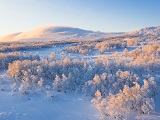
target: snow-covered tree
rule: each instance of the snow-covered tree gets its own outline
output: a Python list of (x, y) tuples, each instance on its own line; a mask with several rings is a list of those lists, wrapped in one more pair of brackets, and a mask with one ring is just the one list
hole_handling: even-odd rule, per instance
[(63, 91), (62, 90), (62, 84), (61, 86), (62, 82), (62, 80), (57, 74), (53, 83), (54, 89), (55, 89), (59, 92)]
[(51, 60), (55, 59), (56, 56), (54, 52), (53, 51), (50, 55), (50, 58)]
[(38, 85), (41, 87), (43, 84), (44, 81), (41, 77), (39, 81), (38, 80)]
[(122, 56), (127, 57), (128, 55), (128, 50), (125, 48), (122, 54)]

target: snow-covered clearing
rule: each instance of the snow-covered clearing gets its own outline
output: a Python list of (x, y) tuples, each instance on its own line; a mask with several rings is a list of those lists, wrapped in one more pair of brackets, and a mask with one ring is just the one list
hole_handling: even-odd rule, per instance
[(51, 120), (99, 120), (100, 118), (100, 114), (98, 110), (90, 103), (91, 98), (89, 98), (83, 95), (75, 94), (73, 93), (69, 94), (54, 92), (53, 94), (53, 98), (48, 98), (45, 89), (44, 90), (40, 90), (37, 94), (28, 95), (28, 96), (20, 94), (19, 92), (15, 92), (9, 87), (12, 83), (11, 81), (7, 80), (6, 79), (4, 74), (3, 73), (0, 77), (0, 120), (46, 120), (44, 119)]
[(46, 120), (44, 119), (51, 120), (98, 120), (100, 115), (98, 111), (94, 106), (90, 104), (90, 100), (83, 96), (72, 94), (55, 94), (55, 95), (52, 100), (49, 100), (45, 99), (46, 96), (42, 94), (38, 95), (30, 96), (25, 96), (17, 94), (13, 96), (11, 92), (0, 91), (0, 97), (1, 95), (0, 104), (1, 102), (0, 109), (0, 120), (36, 120), (34, 119), (42, 120)]

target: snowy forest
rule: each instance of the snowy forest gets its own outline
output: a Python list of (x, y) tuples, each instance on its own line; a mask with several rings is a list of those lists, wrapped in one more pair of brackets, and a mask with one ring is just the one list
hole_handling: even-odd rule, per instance
[[(29, 99), (38, 94), (45, 94), (45, 99), (54, 102), (57, 93), (68, 94), (80, 94), (90, 99), (91, 104), (95, 106), (100, 112), (100, 119), (105, 120), (112, 119), (123, 120), (127, 119), (132, 113), (136, 119), (139, 120), (145, 119), (145, 117), (156, 112), (159, 108), (158, 103), (160, 99), (159, 95), (160, 81), (160, 40), (146, 40), (142, 37), (132, 36), (121, 36), (117, 37), (113, 37), (105, 39), (89, 41), (77, 42), (70, 40), (71, 41), (51, 42), (34, 42), (28, 43), (26, 42), (0, 43), (0, 68), (1, 72), (0, 81), (0, 92), (4, 92), (8, 91), (13, 95), (19, 94), (22, 96), (28, 96)], [(47, 49), (47, 55), (41, 55), (40, 49)]]

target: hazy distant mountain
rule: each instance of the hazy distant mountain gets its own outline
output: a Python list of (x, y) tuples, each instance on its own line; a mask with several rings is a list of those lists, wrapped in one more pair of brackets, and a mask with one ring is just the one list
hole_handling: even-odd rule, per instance
[(70, 27), (66, 26), (46, 26), (42, 27), (39, 27), (35, 29), (29, 31), (23, 32), (19, 32), (7, 35), (1, 38), (0, 37), (0, 42), (18, 41), (41, 41), (52, 40), (56, 41), (63, 40), (87, 40), (100, 38), (104, 38), (112, 36), (121, 35), (133, 35), (140, 36), (145, 38), (152, 37), (160, 37), (160, 26), (154, 27), (149, 27), (138, 30), (132, 32), (120, 33), (110, 33), (96, 32), (88, 30), (84, 30), (79, 28)]
[(156, 26), (158, 27), (148, 27), (138, 30), (131, 32), (125, 33), (127, 34), (131, 34), (143, 37), (145, 38), (146, 37), (160, 37), (160, 26)]
[(75, 39), (79, 40), (80, 39), (88, 39), (97, 38), (101, 36), (105, 36), (105, 33), (89, 31), (90, 30), (85, 30), (78, 28), (69, 27), (63, 26), (43, 26), (45, 27), (40, 27), (26, 32), (22, 32), (11, 34), (5, 36), (0, 39), (1, 42), (14, 41), (31, 41), (36, 40), (40, 41), (45, 40), (62, 40)]

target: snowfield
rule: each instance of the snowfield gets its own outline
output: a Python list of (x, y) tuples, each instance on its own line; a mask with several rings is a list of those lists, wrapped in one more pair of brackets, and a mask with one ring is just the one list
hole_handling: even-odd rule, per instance
[(2, 70), (0, 77), (0, 89), (1, 87), (0, 94), (1, 97), (0, 102), (0, 120), (36, 120), (34, 119), (42, 120), (46, 120), (44, 119), (50, 120), (54, 120), (52, 119), (59, 120), (65, 120), (63, 119), (70, 120), (100, 120), (100, 114), (98, 110), (90, 103), (91, 98), (89, 98), (83, 95), (79, 94), (80, 95), (72, 93), (70, 94), (59, 93), (55, 91), (53, 91), (53, 96), (52, 98), (48, 97), (46, 93), (47, 91), (44, 89), (38, 89), (36, 94), (28, 95), (28, 96), (20, 94), (19, 92), (14, 91), (11, 87), (13, 83), (9, 80), (6, 79), (6, 75), (5, 75)]
[[(160, 57), (159, 26), (147, 28), (132, 32), (119, 34), (108, 37), (106, 33), (98, 33), (77, 28), (48, 26), (49, 27), (43, 27), (30, 31), (22, 33), (18, 33), (3, 37), (4, 42), (6, 38), (14, 40), (21, 40), (18, 42), (4, 43), (0, 43), (0, 120), (46, 120), (115, 120), (159, 120), (160, 118), (160, 66)], [(45, 41), (37, 42), (37, 40), (44, 40), (47, 38), (54, 41)], [(29, 41), (34, 39), (36, 41), (30, 42), (23, 42), (24, 38)], [(83, 41), (78, 41), (78, 39), (83, 39)], [(57, 38), (58, 42), (53, 37)], [(61, 37), (57, 37), (58, 34)]]
[(55, 97), (54, 95), (53, 100), (49, 100), (44, 97), (47, 97), (43, 94), (31, 96), (24, 96), (17, 94), (12, 95), (12, 93), (8, 92), (0, 92), (1, 100), (0, 99), (1, 104), (0, 109), (0, 119), (3, 120), (36, 120), (34, 119), (42, 120), (46, 120), (44, 119), (51, 120), (96, 120), (100, 120), (100, 114), (98, 110), (92, 105), (90, 104), (90, 100), (85, 97), (80, 95), (70, 94), (56, 94), (55, 92)]

